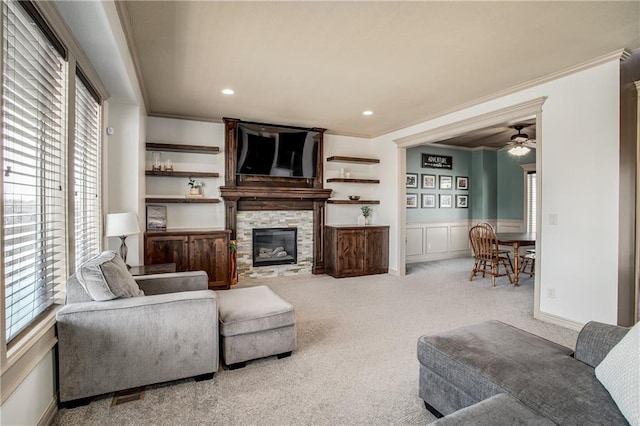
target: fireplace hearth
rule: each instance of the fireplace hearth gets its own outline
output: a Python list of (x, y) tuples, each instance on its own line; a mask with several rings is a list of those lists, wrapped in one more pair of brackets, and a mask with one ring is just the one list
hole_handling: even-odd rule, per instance
[(252, 230), (253, 252), (253, 267), (293, 264), (297, 264), (297, 228), (288, 227), (286, 228), (255, 228)]

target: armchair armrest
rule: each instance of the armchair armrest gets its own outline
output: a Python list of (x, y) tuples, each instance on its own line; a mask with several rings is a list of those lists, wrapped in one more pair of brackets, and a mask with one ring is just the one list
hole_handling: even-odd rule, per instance
[(579, 334), (577, 341), (575, 353), (575, 358), (595, 368), (606, 356), (609, 352), (626, 334), (630, 330), (628, 328), (591, 321), (585, 325)]
[(58, 347), (60, 398), (62, 402), (139, 386), (206, 374), (218, 371), (218, 321), (217, 297), (214, 291), (206, 290), (137, 297), (100, 302), (85, 302), (66, 305), (57, 314)]
[(180, 292), (184, 291), (207, 290), (208, 286), (208, 274), (204, 271), (192, 271), (188, 272), (184, 272), (161, 274), (138, 276), (134, 277), (139, 286), (147, 296), (153, 295)]

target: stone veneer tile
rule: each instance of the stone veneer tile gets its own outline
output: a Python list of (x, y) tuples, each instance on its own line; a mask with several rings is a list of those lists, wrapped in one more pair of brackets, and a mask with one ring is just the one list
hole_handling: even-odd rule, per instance
[[(313, 211), (239, 211), (236, 216), (237, 260), (238, 275), (240, 280), (244, 277), (249, 278), (288, 276), (300, 274), (311, 274), (313, 263)], [(253, 268), (252, 263), (252, 228), (270, 228), (273, 227), (297, 227), (297, 264), (283, 265), (273, 265)]]

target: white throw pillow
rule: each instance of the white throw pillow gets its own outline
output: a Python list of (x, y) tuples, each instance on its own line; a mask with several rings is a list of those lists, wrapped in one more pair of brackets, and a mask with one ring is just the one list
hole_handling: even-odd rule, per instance
[(632, 426), (640, 426), (640, 323), (637, 323), (609, 353), (595, 369), (595, 375), (608, 391), (622, 413)]

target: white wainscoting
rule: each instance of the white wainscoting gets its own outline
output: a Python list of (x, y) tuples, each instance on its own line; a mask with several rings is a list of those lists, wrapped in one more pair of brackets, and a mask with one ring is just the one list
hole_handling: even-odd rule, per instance
[(467, 256), (471, 254), (468, 238), (468, 232), (472, 222), (467, 220), (462, 221), (418, 223), (413, 223), (407, 224), (406, 240), (407, 244), (406, 251), (406, 262), (411, 263)]
[(520, 220), (498, 220), (474, 219), (467, 220), (444, 222), (407, 223), (406, 240), (406, 263), (412, 263), (468, 256), (472, 255), (468, 237), (469, 228), (480, 222), (488, 222), (499, 232), (524, 232), (524, 222)]

